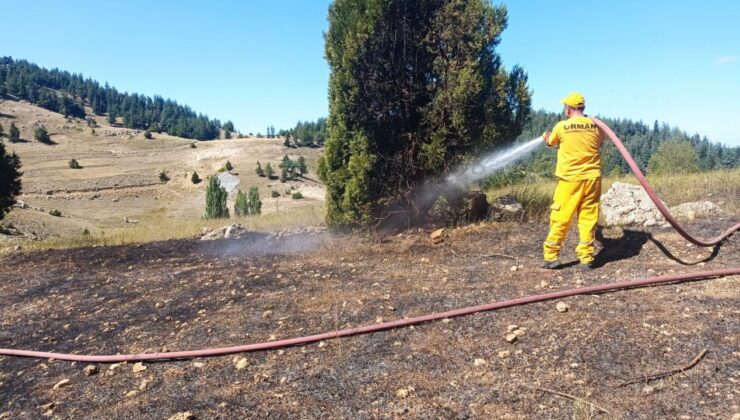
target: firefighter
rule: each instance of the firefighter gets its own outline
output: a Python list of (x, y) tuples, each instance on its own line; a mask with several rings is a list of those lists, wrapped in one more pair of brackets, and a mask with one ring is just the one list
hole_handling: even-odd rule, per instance
[(557, 123), (553, 129), (544, 133), (543, 138), (548, 146), (558, 148), (555, 174), (558, 179), (551, 208), (549, 233), (544, 243), (544, 268), (555, 269), (560, 267), (559, 256), (562, 242), (565, 238), (576, 212), (578, 219), (579, 243), (575, 250), (580, 262), (579, 267), (585, 270), (593, 269), (595, 230), (599, 215), (601, 188), (601, 163), (600, 150), (605, 134), (584, 114), (585, 106), (585, 97), (577, 92), (572, 92), (560, 102), (564, 104), (564, 112), (567, 119)]

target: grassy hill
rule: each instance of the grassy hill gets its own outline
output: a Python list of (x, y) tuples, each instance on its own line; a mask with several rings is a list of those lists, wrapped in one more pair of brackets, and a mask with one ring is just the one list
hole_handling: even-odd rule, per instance
[[(22, 142), (8, 143), (8, 148), (17, 152), (23, 163), (23, 195), (17, 198), (28, 204), (26, 209), (15, 208), (7, 217), (3, 224), (13, 226), (25, 236), (5, 237), (0, 247), (15, 245), (23, 238), (47, 240), (57, 238), (81, 238), (86, 228), (93, 236), (105, 235), (115, 242), (115, 238), (129, 241), (163, 239), (193, 235), (203, 226), (239, 222), (254, 228), (302, 222), (319, 223), (322, 217), (324, 191), (322, 185), (314, 180), (316, 159), (322, 150), (309, 148), (294, 149), (284, 147), (281, 139), (248, 138), (199, 142), (165, 134), (153, 133), (154, 139), (146, 140), (142, 130), (111, 126), (104, 117), (95, 117), (96, 127), (90, 127), (84, 119), (69, 118), (23, 101), (4, 100), (0, 102), (0, 123), (7, 130), (11, 122), (20, 128)], [(204, 222), (205, 182), (195, 185), (190, 180), (194, 170), (203, 179), (218, 173), (228, 159), (234, 166), (232, 173), (240, 179), (239, 189), (246, 190), (251, 186), (259, 186), (263, 207), (263, 217)], [(285, 153), (295, 160), (300, 154), (306, 158), (309, 170), (305, 179), (282, 183), (257, 176), (255, 172), (256, 162), (271, 163), (275, 170)], [(34, 127), (39, 125), (46, 127), (54, 144), (48, 145), (34, 140)], [(291, 199), (289, 193), (299, 190), (305, 198), (298, 200)], [(83, 169), (71, 169), (68, 162), (76, 159)], [(61, 211), (61, 218), (47, 214), (51, 209)], [(165, 183), (159, 179), (163, 171), (170, 178)], [(273, 189), (281, 195), (276, 198), (270, 197)], [(230, 194), (228, 206), (233, 207), (233, 198)]]

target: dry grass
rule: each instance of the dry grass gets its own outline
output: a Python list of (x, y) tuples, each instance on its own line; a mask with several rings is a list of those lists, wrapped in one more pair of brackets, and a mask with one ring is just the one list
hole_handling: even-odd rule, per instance
[(166, 240), (190, 238), (196, 237), (203, 228), (217, 228), (232, 224), (239, 223), (249, 230), (262, 232), (299, 226), (314, 226), (322, 224), (324, 220), (324, 207), (322, 202), (315, 205), (298, 207), (280, 212), (274, 212), (259, 216), (233, 217), (229, 219), (189, 219), (177, 221), (167, 220), (161, 220), (138, 224), (128, 227), (103, 230), (86, 235), (54, 238), (35, 242), (29, 242), (24, 245), (25, 250), (34, 251), (50, 249), (64, 249), (91, 246), (104, 246), (145, 243)]
[[(740, 168), (731, 170), (720, 170), (694, 174), (650, 176), (647, 179), (663, 200), (670, 205), (677, 205), (681, 203), (705, 200), (709, 200), (720, 206), (727, 214), (736, 215), (740, 213)], [(545, 216), (557, 182), (553, 180), (513, 185), (487, 191), (487, 195), (490, 200), (503, 195), (510, 194), (516, 197), (524, 206), (526, 213), (526, 217), (533, 218)], [(621, 182), (633, 184), (639, 184), (633, 175), (617, 177), (604, 177), (603, 182), (603, 191), (606, 192), (614, 182)]]

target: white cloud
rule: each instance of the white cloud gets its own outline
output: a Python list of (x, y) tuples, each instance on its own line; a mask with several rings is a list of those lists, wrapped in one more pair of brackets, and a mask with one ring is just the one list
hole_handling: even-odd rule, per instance
[(738, 56), (734, 55), (725, 55), (727, 56), (722, 56), (718, 58), (715, 60), (715, 64), (720, 65), (726, 64), (733, 63), (738, 61)]

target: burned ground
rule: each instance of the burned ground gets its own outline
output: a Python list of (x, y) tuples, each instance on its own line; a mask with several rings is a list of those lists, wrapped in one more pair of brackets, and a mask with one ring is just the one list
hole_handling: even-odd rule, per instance
[[(36, 418), (45, 415), (62, 418), (165, 418), (188, 410), (198, 418), (274, 417), (279, 418), (419, 418), (731, 418), (740, 411), (740, 352), (738, 348), (740, 276), (564, 299), (571, 309), (559, 313), (553, 301), (284, 350), (145, 364), (145, 371), (134, 373), (131, 364), (98, 366), (100, 373), (86, 377), (81, 363), (0, 357), (0, 418)], [(740, 266), (738, 239), (732, 239), (715, 252), (691, 246), (670, 230), (601, 232), (601, 240), (607, 247), (599, 258), (599, 269), (584, 273), (573, 267), (549, 272), (538, 268), (544, 224), (485, 223), (454, 230), (441, 245), (432, 246), (423, 231), (377, 240), (314, 234), (275, 239), (253, 234), (236, 241), (170, 241), (137, 246), (101, 247), (10, 255), (0, 262), (0, 347), (105, 354), (181, 350), (259, 342), (396, 319), (526, 295), (656, 275)], [(619, 387), (626, 380), (683, 366), (705, 348), (709, 351), (694, 369), (668, 378)], [(731, 220), (691, 223), (691, 230), (711, 237)], [(538, 387), (573, 394), (609, 410), (609, 414), (593, 412), (588, 405), (542, 391)], [(519, 325), (519, 338), (511, 344), (505, 340), (510, 325)], [(71, 382), (66, 387), (52, 388), (64, 378)], [(564, 255), (573, 257), (574, 237)], [(244, 357), (248, 363), (239, 370), (235, 361)]]

